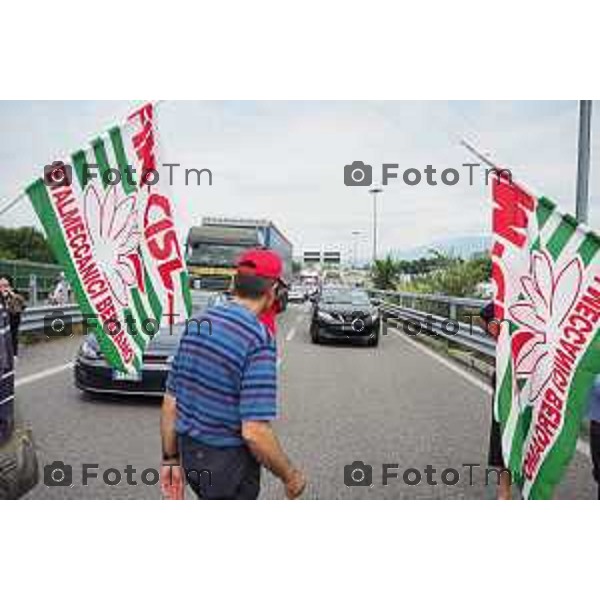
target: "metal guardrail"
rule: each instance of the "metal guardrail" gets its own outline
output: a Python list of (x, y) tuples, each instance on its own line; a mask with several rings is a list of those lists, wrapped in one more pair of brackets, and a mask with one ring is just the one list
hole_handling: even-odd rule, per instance
[(70, 304), (66, 305), (50, 305), (27, 308), (23, 314), (19, 331), (23, 333), (29, 333), (38, 331), (42, 331), (47, 320), (57, 316), (61, 316), (69, 319), (71, 323), (80, 323), (84, 320), (82, 314), (77, 304)]
[[(368, 293), (382, 301), (380, 308), (383, 314), (403, 322), (406, 332), (410, 335), (417, 335), (418, 330), (422, 333), (433, 333), (470, 350), (476, 351), (491, 357), (495, 356), (495, 340), (484, 333), (472, 317), (478, 314), (481, 309), (488, 301), (480, 299), (454, 297), (372, 289)], [(84, 320), (77, 303), (59, 306), (47, 305), (25, 309), (21, 323), (20, 331), (24, 333), (42, 331), (47, 320), (52, 318), (54, 314), (69, 318), (72, 323), (80, 323)]]
[(382, 290), (368, 290), (372, 296), (381, 300), (380, 309), (385, 316), (394, 318), (404, 323), (405, 332), (410, 335), (433, 333), (470, 350), (476, 351), (490, 357), (495, 357), (495, 340), (487, 335), (478, 325), (474, 318), (488, 301), (480, 299), (455, 297)]

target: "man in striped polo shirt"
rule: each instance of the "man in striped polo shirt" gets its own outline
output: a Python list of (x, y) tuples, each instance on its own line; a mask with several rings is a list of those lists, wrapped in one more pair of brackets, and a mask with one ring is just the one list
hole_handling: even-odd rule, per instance
[(200, 499), (257, 499), (260, 489), (260, 465), (267, 467), (283, 482), (287, 498), (294, 499), (302, 493), (306, 484), (303, 474), (293, 466), (282, 449), (270, 423), (277, 415), (276, 399), (277, 389), (275, 339), (258, 318), (274, 303), (281, 273), (281, 261), (275, 253), (265, 250), (250, 250), (240, 257), (234, 281), (232, 302), (209, 308), (203, 315), (204, 322), (201, 331), (192, 324), (182, 338), (169, 375), (161, 416), (161, 430), (163, 449), (163, 465), (161, 469), (161, 485), (165, 497), (183, 499), (184, 477)]

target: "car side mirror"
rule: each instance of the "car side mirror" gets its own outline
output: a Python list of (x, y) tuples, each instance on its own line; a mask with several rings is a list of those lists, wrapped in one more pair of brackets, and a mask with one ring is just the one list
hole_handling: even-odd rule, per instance
[(371, 300), (371, 304), (376, 307), (380, 306), (381, 304), (381, 299), (377, 298), (372, 298)]

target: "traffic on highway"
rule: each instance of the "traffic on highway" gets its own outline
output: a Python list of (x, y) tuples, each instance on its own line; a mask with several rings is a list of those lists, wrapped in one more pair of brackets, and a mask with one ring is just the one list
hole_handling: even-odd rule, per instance
[[(485, 483), (485, 471), (487, 454), (486, 424), (489, 417), (491, 391), (487, 383), (456, 364), (447, 362), (425, 345), (396, 329), (381, 337), (379, 348), (340, 340), (314, 345), (311, 340), (312, 302), (292, 304), (279, 318), (277, 336), (281, 407), (276, 428), (284, 443), (290, 444), (290, 451), (311, 477), (304, 497), (311, 499), (411, 499), (493, 499), (496, 487)], [(75, 384), (82, 339), (76, 335), (26, 347), (17, 365), (16, 388), (22, 414), (26, 415), (36, 435), (39, 465), (58, 464), (66, 479), (47, 485), (41, 481), (26, 497), (41, 499), (158, 499), (162, 494), (153, 474), (145, 474), (151, 485), (143, 484), (141, 474), (148, 469), (158, 471), (160, 455), (159, 418), (161, 396), (142, 393), (142, 382), (126, 382), (126, 389), (138, 390), (138, 394), (110, 392), (116, 384), (109, 375), (102, 382), (102, 393), (84, 392)], [(594, 497), (594, 485), (590, 475), (590, 457), (584, 452), (578, 452), (557, 496), (561, 498)], [(345, 485), (344, 468), (357, 460), (371, 467), (368, 485)], [(274, 477), (267, 472), (260, 498), (275, 499), (284, 497)], [(408, 468), (423, 470), (423, 481), (418, 485), (407, 485), (401, 477)], [(440, 474), (448, 468), (457, 470), (461, 476), (454, 485), (443, 485)], [(102, 475), (111, 468), (121, 473), (119, 485), (106, 484)], [(396, 464), (400, 478), (382, 477), (384, 464)], [(425, 474), (428, 465), (437, 470), (437, 485), (427, 485)], [(136, 471), (129, 479), (138, 485), (127, 484), (127, 467)], [(444, 425), (436, 418), (444, 415)]]
[[(162, 121), (157, 102), (127, 105), (127, 117), (62, 160), (49, 161), (19, 197), (33, 226), (0, 229), (0, 498), (55, 499), (579, 499), (600, 497), (600, 237), (550, 199), (536, 196), (507, 169), (499, 169), (471, 143), (460, 143), (460, 153), (474, 156), (484, 176), (468, 198), (479, 211), (468, 226), (451, 211), (427, 234), (405, 225), (422, 207), (390, 208), (394, 185), (432, 187), (419, 200), (438, 194), (428, 210), (435, 213), (460, 180), (458, 169), (447, 164), (399, 170), (399, 165), (347, 157), (339, 165), (332, 204), (344, 199), (330, 214), (316, 188), (298, 203), (281, 203), (268, 184), (255, 196), (253, 184), (242, 185), (221, 162), (230, 188), (218, 201), (212, 196), (213, 169), (184, 168), (186, 185), (172, 184), (173, 164), (161, 162), (164, 149), (157, 136), (173, 147), (213, 109), (252, 135), (255, 128), (225, 105), (173, 105), (180, 121)], [(491, 235), (479, 235), (483, 218), (489, 219)], [(333, 186), (330, 172), (320, 182)], [(238, 184), (243, 203), (231, 190)], [(281, 186), (292, 197), (296, 187)], [(195, 205), (193, 195), (208, 199)], [(448, 229), (452, 238), (436, 237)], [(484, 212), (481, 197), (490, 198)]]

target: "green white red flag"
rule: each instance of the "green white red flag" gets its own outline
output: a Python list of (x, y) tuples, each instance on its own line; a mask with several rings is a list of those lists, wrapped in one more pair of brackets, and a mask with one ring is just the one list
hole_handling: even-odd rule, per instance
[(188, 317), (191, 306), (188, 276), (183, 252), (176, 232), (174, 199), (160, 181), (154, 105), (146, 104), (131, 114), (123, 124), (112, 128), (106, 134), (92, 141), (90, 145), (57, 162), (25, 190), (43, 226), (55, 255), (64, 268), (82, 312), (93, 329), (104, 355), (111, 365), (122, 372), (135, 372), (141, 368), (143, 352), (151, 338), (161, 325)]
[(493, 232), (492, 267), (495, 286), (495, 318), (502, 321), (497, 347), (495, 415), (501, 425), (504, 460), (526, 499), (545, 499), (551, 497), (574, 453), (590, 388), (596, 374), (600, 373), (600, 237), (569, 215), (562, 214), (550, 200), (532, 195), (500, 175), (493, 183)]

